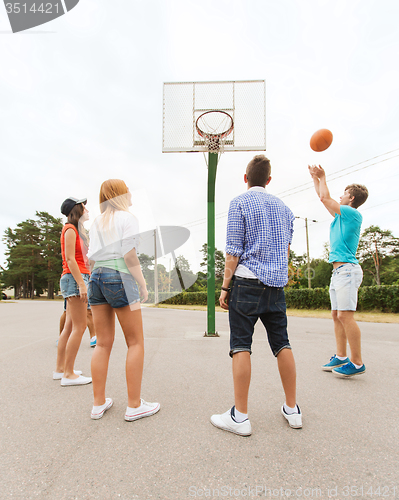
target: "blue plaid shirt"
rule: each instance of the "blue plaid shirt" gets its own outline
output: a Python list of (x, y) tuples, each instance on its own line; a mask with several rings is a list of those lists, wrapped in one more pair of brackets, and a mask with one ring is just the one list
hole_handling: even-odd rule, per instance
[(278, 198), (267, 193), (265, 189), (260, 187), (254, 187), (231, 201), (228, 215), (226, 251), (230, 255), (240, 257), (238, 263), (248, 268), (261, 281), (265, 284), (272, 287), (282, 287), (286, 285), (288, 280), (288, 247), (292, 241), (294, 216), (290, 209)]

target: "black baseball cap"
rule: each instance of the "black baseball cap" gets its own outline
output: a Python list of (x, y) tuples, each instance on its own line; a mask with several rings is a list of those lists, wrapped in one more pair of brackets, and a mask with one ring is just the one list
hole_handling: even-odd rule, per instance
[(61, 208), (61, 213), (67, 217), (70, 213), (74, 207), (76, 205), (82, 203), (86, 206), (87, 200), (88, 199), (79, 199), (81, 200), (71, 197), (69, 198), (68, 198), (62, 203)]

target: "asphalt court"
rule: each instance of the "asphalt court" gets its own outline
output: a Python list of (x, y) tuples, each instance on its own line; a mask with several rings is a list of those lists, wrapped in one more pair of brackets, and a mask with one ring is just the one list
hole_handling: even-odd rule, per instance
[[(246, 439), (214, 428), (208, 420), (212, 414), (225, 412), (233, 403), (231, 361), (228, 355), (228, 314), (216, 313), (216, 324), (220, 338), (205, 338), (206, 312), (143, 307), (145, 339), (145, 361), (142, 396), (145, 400), (161, 402), (161, 411), (152, 417), (127, 423), (123, 418), (127, 402), (124, 372), (126, 349), (122, 333), (118, 326), (109, 369), (107, 397), (113, 397), (114, 405), (101, 420), (91, 421), (92, 386), (64, 387), (52, 379), (62, 301), (17, 301), (0, 304), (0, 498), (65, 500), (98, 499), (119, 499), (254, 498), (381, 498), (399, 498), (398, 448), (399, 438), (398, 361), (399, 355), (399, 324), (361, 323), (363, 355), (367, 370), (364, 375), (351, 379), (341, 379), (319, 369), (334, 352), (332, 320), (289, 317), (289, 335), (297, 365), (298, 402), (303, 413), (303, 429), (291, 430), (279, 411), (284, 399), (275, 360), (270, 351), (261, 323), (256, 324), (252, 360), (252, 378), (248, 411), (254, 434)], [(85, 332), (75, 366), (89, 376), (92, 350)]]

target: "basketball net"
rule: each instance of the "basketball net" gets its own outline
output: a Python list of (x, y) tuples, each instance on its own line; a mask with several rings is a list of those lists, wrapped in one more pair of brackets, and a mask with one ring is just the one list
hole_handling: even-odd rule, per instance
[(196, 129), (198, 134), (203, 138), (205, 151), (209, 153), (220, 154), (224, 152), (224, 148), (227, 138), (233, 129), (234, 125), (232, 117), (224, 111), (215, 110), (203, 113), (196, 121)]

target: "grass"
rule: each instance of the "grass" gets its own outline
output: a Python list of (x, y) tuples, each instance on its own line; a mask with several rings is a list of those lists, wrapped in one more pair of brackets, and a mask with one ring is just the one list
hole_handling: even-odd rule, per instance
[[(356, 321), (382, 323), (399, 323), (399, 314), (395, 313), (383, 313), (376, 311), (360, 312), (355, 312), (355, 317)], [(327, 310), (314, 310), (292, 309), (287, 309), (287, 316), (331, 319), (331, 311)], [(160, 304), (156, 307), (161, 308), (178, 309), (187, 310), (206, 311), (208, 307), (199, 305), (168, 305)], [(226, 312), (220, 306), (216, 306), (215, 310), (218, 312)], [(152, 304), (151, 307), (155, 307)]]

